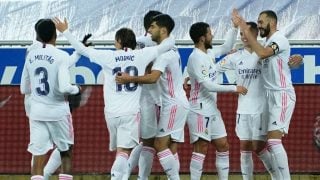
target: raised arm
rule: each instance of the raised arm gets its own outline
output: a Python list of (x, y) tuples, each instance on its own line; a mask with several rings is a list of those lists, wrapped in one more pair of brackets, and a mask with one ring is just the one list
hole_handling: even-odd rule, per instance
[(107, 66), (109, 61), (106, 61), (107, 58), (110, 57), (113, 52), (114, 51), (108, 50), (98, 50), (91, 48), (87, 47), (77, 40), (76, 39), (70, 32), (68, 29), (68, 24), (65, 18), (64, 21), (65, 22), (60, 21), (58, 18), (54, 18), (53, 20), (59, 32), (63, 33), (63, 34), (67, 39), (76, 51), (80, 54), (89, 58), (91, 62), (94, 62), (100, 65), (101, 66)]
[(226, 37), (225, 42), (221, 45), (217, 46), (213, 46), (212, 50), (214, 53), (216, 57), (220, 57), (222, 55), (226, 54), (232, 50), (234, 44), (235, 44), (237, 36), (238, 28), (234, 27), (230, 28), (232, 29), (229, 29), (225, 37)]
[(245, 20), (244, 20), (236, 9), (234, 9), (233, 12), (233, 17), (236, 24), (239, 25), (240, 29), (242, 29), (242, 30), (246, 37), (248, 42), (250, 45), (253, 51), (255, 51), (258, 56), (262, 59), (264, 59), (271, 56), (275, 54), (276, 49), (274, 49), (279, 47), (277, 46), (273, 46), (273, 45), (265, 47), (260, 44), (257, 40), (257, 39), (250, 31), (250, 27), (247, 25)]

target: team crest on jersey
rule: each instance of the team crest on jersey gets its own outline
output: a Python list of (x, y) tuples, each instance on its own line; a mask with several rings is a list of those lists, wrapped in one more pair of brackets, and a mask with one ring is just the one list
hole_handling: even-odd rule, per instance
[(224, 59), (219, 62), (219, 63), (222, 67), (225, 63), (226, 65), (226, 60)]
[(202, 75), (207, 76), (208, 74), (208, 72), (205, 66), (203, 66), (201, 67), (202, 71), (201, 70)]

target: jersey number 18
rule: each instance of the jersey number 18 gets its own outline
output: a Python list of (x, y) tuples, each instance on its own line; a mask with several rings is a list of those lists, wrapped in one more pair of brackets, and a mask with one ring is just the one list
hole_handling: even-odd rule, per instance
[[(116, 91), (119, 92), (123, 90), (124, 89), (126, 91), (135, 91), (137, 89), (138, 85), (137, 83), (127, 83), (125, 84), (116, 84)], [(129, 66), (124, 69), (124, 72), (131, 75), (136, 76), (138, 75), (138, 69), (134, 66)], [(117, 72), (122, 72), (121, 69), (121, 67), (115, 67), (113, 70), (113, 75), (119, 73)]]

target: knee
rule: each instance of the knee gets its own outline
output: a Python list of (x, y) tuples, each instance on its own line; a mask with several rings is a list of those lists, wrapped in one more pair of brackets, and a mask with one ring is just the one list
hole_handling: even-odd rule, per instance
[(198, 140), (198, 141), (194, 143), (194, 152), (199, 153), (206, 155), (208, 150), (208, 146), (209, 142), (204, 140)]
[(160, 152), (168, 148), (168, 146), (167, 142), (164, 141), (158, 138), (157, 137), (154, 141), (154, 147), (158, 153), (159, 152)]
[(60, 151), (61, 158), (71, 158), (72, 154), (72, 147), (74, 146), (70, 146), (69, 149), (70, 150), (64, 151)]
[(229, 145), (227, 141), (228, 140), (222, 140), (224, 141), (220, 141), (216, 146), (216, 150), (219, 152), (225, 152), (229, 150)]

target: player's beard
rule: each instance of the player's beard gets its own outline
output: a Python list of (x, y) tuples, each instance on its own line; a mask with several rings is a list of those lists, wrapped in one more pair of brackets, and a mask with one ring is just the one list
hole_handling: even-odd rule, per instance
[(157, 42), (159, 45), (160, 41), (160, 31), (156, 32), (152, 34), (151, 33), (151, 37), (152, 41)]
[(204, 43), (205, 47), (205, 49), (212, 49), (212, 42), (210, 41), (205, 41), (205, 45)]
[(261, 36), (263, 38), (268, 36), (270, 32), (270, 23), (267, 23), (269, 24), (265, 27), (267, 28), (261, 28), (263, 27), (259, 28), (260, 37)]

